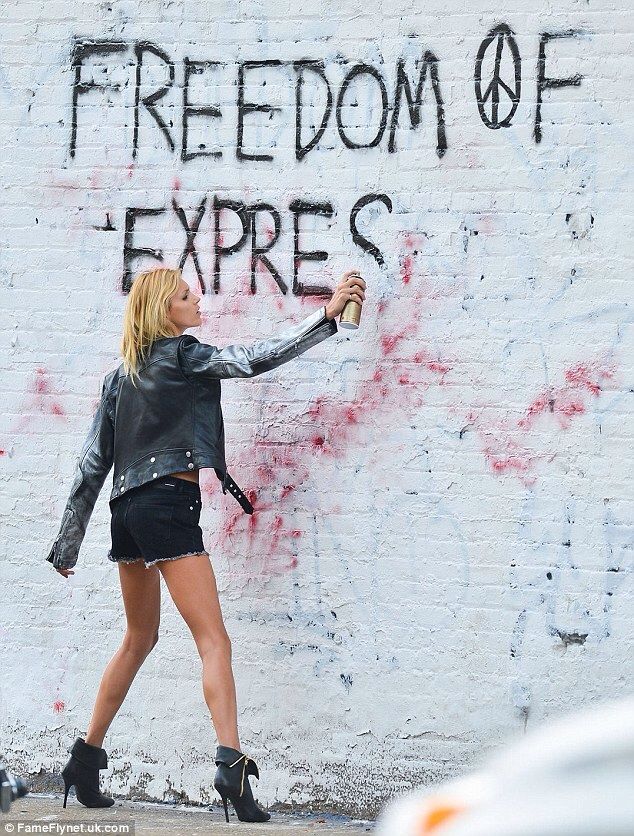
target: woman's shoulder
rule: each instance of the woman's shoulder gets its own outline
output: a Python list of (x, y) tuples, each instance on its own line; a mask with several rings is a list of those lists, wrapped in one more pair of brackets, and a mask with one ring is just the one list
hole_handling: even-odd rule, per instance
[(125, 376), (125, 371), (123, 361), (118, 366), (106, 374), (103, 381), (102, 395), (106, 397), (106, 398), (116, 394), (120, 379)]

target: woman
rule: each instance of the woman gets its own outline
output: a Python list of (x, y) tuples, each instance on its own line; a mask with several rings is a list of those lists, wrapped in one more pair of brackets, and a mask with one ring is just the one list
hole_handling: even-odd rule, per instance
[(47, 558), (64, 578), (71, 576), (96, 498), (113, 464), (114, 470), (110, 501), (112, 544), (107, 557), (117, 563), (127, 623), (123, 643), (104, 671), (85, 740), (79, 736), (70, 750), (72, 756), (62, 771), (65, 788), (63, 807), (73, 784), (79, 801), (87, 807), (108, 807), (115, 801), (99, 791), (99, 770), (107, 768), (107, 753), (102, 747), (105, 734), (123, 701), (140, 666), (158, 641), (160, 610), (160, 572), (177, 607), (191, 631), (203, 664), (203, 690), (217, 736), (215, 789), (220, 793), (228, 823), (227, 797), (232, 802), (240, 821), (263, 822), (271, 818), (253, 799), (247, 775), (260, 776), (255, 762), (240, 750), (235, 686), (231, 663), (231, 643), (222, 618), (213, 568), (203, 544), (200, 525), (201, 495), (198, 477), (200, 467), (211, 467), (248, 514), (254, 512), (251, 503), (227, 473), (224, 452), (224, 430), (220, 400), (220, 379), (235, 377), (252, 377), (287, 362), (337, 331), (336, 318), (350, 298), (363, 304), (366, 284), (355, 269), (344, 274), (329, 303), (278, 335), (249, 346), (231, 345), (221, 349), (202, 343), (184, 330), (200, 325), (199, 297), (192, 293), (179, 270), (161, 268), (141, 273), (134, 282), (126, 302), (121, 349), (123, 364), (105, 376), (101, 400), (82, 450), (60, 529)]

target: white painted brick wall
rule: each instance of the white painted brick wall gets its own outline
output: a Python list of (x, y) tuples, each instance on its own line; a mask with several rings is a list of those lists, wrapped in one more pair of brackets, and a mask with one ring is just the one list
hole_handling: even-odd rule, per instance
[[(632, 9), (628, 2), (525, 2), (328, 3), (88, 2), (8, 2), (1, 12), (2, 175), (0, 280), (2, 392), (0, 511), (2, 515), (2, 750), (16, 768), (41, 778), (59, 769), (76, 734), (84, 734), (101, 675), (125, 628), (116, 569), (107, 560), (109, 517), (105, 487), (95, 509), (73, 579), (64, 582), (44, 560), (70, 490), (75, 460), (106, 372), (118, 364), (126, 208), (166, 208), (163, 216), (138, 219), (133, 245), (163, 249), (165, 264), (178, 263), (186, 238), (170, 200), (185, 208), (190, 223), (205, 195), (208, 204), (195, 240), (206, 290), (199, 338), (222, 345), (270, 335), (326, 301), (293, 295), (293, 199), (332, 203), (333, 217), (302, 218), (301, 248), (327, 250), (327, 261), (300, 264), (299, 280), (334, 287), (344, 269), (359, 265), (369, 287), (360, 331), (339, 334), (289, 365), (254, 380), (227, 382), (223, 389), (230, 471), (244, 488), (258, 488), (259, 511), (250, 522), (209, 471), (202, 471), (203, 525), (234, 650), (242, 744), (263, 770), (255, 793), (261, 801), (372, 815), (385, 797), (402, 788), (452, 774), (479, 760), (484, 751), (550, 715), (632, 689), (632, 348), (631, 279)], [(102, 786), (131, 798), (217, 800), (213, 787), (215, 738), (203, 697), (195, 645), (165, 591), (160, 642), (139, 674), (105, 742), (112, 763)], [(358, 61), (374, 67), (386, 82), (389, 121), (379, 147), (350, 151), (338, 137), (334, 107), (320, 144), (298, 161), (295, 152), (295, 77), (292, 61), (321, 59), (336, 102), (344, 75)], [(282, 235), (268, 255), (290, 289), (285, 296), (265, 269), (257, 271), (257, 294), (250, 293), (249, 244), (221, 262), (220, 293), (214, 293), (213, 196), (245, 202), (267, 201), (280, 212)], [(492, 27), (503, 22), (513, 30), (521, 59), (521, 97), (510, 126), (490, 130), (479, 116), (473, 77), (478, 49)], [(135, 84), (134, 43), (149, 40), (174, 60), (175, 83), (157, 106), (175, 138), (174, 154), (146, 108), (140, 107), (138, 156), (132, 159)], [(403, 59), (413, 84), (426, 49), (437, 56), (448, 148), (436, 154), (435, 101), (427, 78), (419, 128), (412, 129), (403, 98), (394, 154), (387, 151), (398, 59)], [(349, 87), (341, 117), (352, 139), (368, 142), (378, 129), (381, 99), (375, 82), (361, 76)], [(191, 117), (189, 146), (221, 151), (223, 156), (180, 160), (184, 58), (223, 62), (221, 67), (190, 79), (190, 102), (220, 108), (222, 119)], [(78, 95), (76, 152), (72, 157), (73, 38), (124, 41), (125, 51), (83, 62), (80, 78), (122, 86)], [(248, 72), (244, 100), (275, 105), (279, 113), (245, 115), (245, 149), (273, 154), (273, 162), (236, 160), (240, 61), (282, 60), (281, 68)], [(583, 76), (581, 83), (543, 91), (541, 143), (533, 138), (540, 33), (582, 33), (545, 44), (546, 77)], [(376, 202), (359, 213), (357, 227), (383, 254), (384, 266), (353, 243), (349, 213), (369, 193), (386, 194), (393, 211)], [(164, 82), (166, 69), (156, 59), (143, 67), (141, 97)], [(310, 73), (303, 91), (319, 125), (325, 94)], [(495, 43), (483, 57), (483, 90), (492, 78)], [(515, 84), (507, 41), (499, 75)], [(236, 240), (236, 218), (225, 217), (224, 241)], [(192, 258), (187, 259), (185, 277), (200, 292)], [(309, 136), (309, 106), (303, 111), (304, 137)], [(258, 241), (273, 221), (262, 215)], [(510, 108), (501, 92), (500, 120)], [(156, 263), (141, 257), (133, 271)]]

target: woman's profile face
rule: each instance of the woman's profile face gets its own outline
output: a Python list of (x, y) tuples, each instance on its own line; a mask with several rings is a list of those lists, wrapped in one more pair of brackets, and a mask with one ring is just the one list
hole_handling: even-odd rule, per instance
[(191, 327), (200, 326), (202, 319), (199, 309), (199, 305), (200, 297), (196, 296), (191, 290), (188, 284), (181, 278), (179, 282), (178, 290), (170, 297), (168, 307), (168, 317), (180, 334), (186, 329)]

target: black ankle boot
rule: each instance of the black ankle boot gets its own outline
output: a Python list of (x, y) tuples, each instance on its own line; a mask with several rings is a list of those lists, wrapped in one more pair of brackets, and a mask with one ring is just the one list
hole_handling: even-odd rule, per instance
[(247, 775), (251, 774), (259, 779), (259, 771), (255, 762), (239, 751), (233, 748), (219, 745), (217, 748), (215, 762), (218, 767), (214, 782), (214, 786), (221, 796), (223, 802), (226, 820), (229, 823), (229, 816), (227, 806), (227, 797), (231, 800), (239, 820), (245, 822), (265, 822), (271, 818), (270, 814), (261, 809), (254, 800)]
[(72, 756), (62, 771), (65, 787), (63, 807), (66, 807), (68, 793), (71, 787), (75, 784), (77, 800), (87, 807), (108, 807), (114, 804), (114, 799), (101, 793), (99, 789), (99, 770), (107, 768), (107, 755), (104, 749), (88, 744), (81, 738), (77, 738), (70, 751)]

